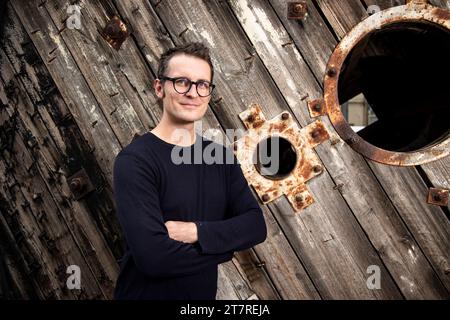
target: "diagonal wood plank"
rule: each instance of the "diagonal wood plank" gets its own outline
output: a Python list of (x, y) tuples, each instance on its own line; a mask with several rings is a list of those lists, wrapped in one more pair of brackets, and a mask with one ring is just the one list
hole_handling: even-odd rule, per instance
[[(57, 87), (85, 138), (89, 143), (91, 147), (95, 148), (93, 152), (103, 167), (109, 184), (111, 184), (114, 155), (120, 151), (121, 146), (105, 117), (87, 82), (63, 41), (61, 35), (46, 11), (45, 7), (37, 6), (37, 2), (21, 1), (13, 1), (12, 5), (41, 56)], [(33, 12), (33, 17), (26, 13)], [(47, 55), (52, 51), (51, 58)]]

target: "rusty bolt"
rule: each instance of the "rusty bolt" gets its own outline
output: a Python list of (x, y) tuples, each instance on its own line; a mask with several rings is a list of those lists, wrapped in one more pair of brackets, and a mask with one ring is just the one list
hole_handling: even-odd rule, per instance
[(328, 68), (327, 74), (329, 77), (333, 77), (336, 76), (337, 72), (335, 68), (330, 68), (329, 70)]
[(321, 133), (317, 130), (315, 130), (311, 132), (311, 136), (314, 140), (315, 139), (319, 138), (320, 134)]
[(317, 112), (321, 112), (322, 108), (322, 106), (320, 102), (318, 102), (318, 103), (314, 105), (313, 110)]
[(268, 194), (264, 194), (262, 197), (262, 200), (265, 202), (269, 201), (270, 198)]
[(107, 41), (109, 45), (113, 47), (114, 49), (119, 50), (122, 44), (126, 39), (130, 33), (125, 24), (118, 16), (114, 16), (107, 24), (101, 33), (102, 37)]
[(288, 2), (287, 11), (287, 15), (288, 19), (293, 19), (297, 20), (304, 19), (308, 15), (307, 10), (307, 2), (305, 1), (299, 1), (295, 2)]
[(294, 7), (294, 12), (297, 13), (301, 13), (305, 6), (303, 4), (299, 3), (300, 4), (296, 4)]
[(247, 121), (251, 123), (252, 122), (256, 119), (254, 117), (251, 113), (247, 118)]
[(313, 167), (313, 171), (316, 173), (318, 173), (322, 171), (322, 169), (323, 171), (322, 166), (318, 165), (316, 165)]
[(356, 136), (352, 136), (347, 139), (345, 139), (345, 142), (350, 145), (352, 145), (356, 143), (357, 139), (357, 137)]
[(298, 202), (303, 202), (303, 200), (304, 200), (302, 195), (301, 194), (297, 194), (296, 196), (295, 194), (295, 201)]
[(434, 205), (444, 206), (448, 206), (449, 194), (449, 190), (440, 188), (430, 188), (429, 190), (427, 202)]
[(289, 113), (283, 113), (281, 117), (283, 121), (284, 120), (287, 120), (289, 117)]
[(70, 181), (70, 188), (75, 191), (78, 192), (79, 192), (83, 190), (85, 185), (84, 184), (81, 178), (75, 178)]

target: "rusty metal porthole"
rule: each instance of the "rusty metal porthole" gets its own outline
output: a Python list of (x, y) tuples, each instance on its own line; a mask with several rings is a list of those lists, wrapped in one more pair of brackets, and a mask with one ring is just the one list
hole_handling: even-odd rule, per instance
[[(266, 204), (285, 195), (296, 213), (314, 203), (314, 196), (309, 192), (306, 182), (322, 174), (324, 170), (320, 160), (314, 151), (315, 147), (329, 139), (330, 136), (325, 126), (320, 120), (314, 121), (301, 129), (291, 115), (287, 111), (267, 120), (260, 105), (253, 103), (238, 115), (247, 129), (244, 135), (233, 143), (233, 149), (240, 164), (244, 175), (248, 182), (254, 188), (263, 204)], [(270, 166), (269, 161), (260, 161), (258, 168), (258, 154), (265, 155), (266, 159), (278, 159), (274, 167)], [(264, 174), (267, 168), (260, 165), (269, 164), (269, 174)]]
[[(358, 24), (338, 45), (329, 60), (324, 80), (324, 100), (327, 113), (333, 125), (343, 140), (358, 152), (371, 159), (386, 164), (406, 166), (423, 164), (447, 156), (450, 152), (450, 95), (448, 76), (450, 71), (450, 12), (427, 4), (413, 2), (408, 4), (376, 13)], [(356, 133), (353, 129), (340, 106), (359, 94), (374, 112), (375, 121)]]
[(280, 180), (285, 178), (295, 169), (297, 161), (297, 155), (294, 147), (289, 141), (282, 137), (277, 136), (273, 136), (259, 142), (253, 156), (256, 169), (263, 177), (274, 180)]

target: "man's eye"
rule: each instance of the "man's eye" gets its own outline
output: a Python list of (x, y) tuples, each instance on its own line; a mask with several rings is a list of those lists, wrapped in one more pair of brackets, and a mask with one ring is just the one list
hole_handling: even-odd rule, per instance
[(176, 80), (176, 85), (177, 85), (185, 87), (189, 87), (190, 82), (189, 79), (183, 78), (179, 79)]
[(209, 89), (210, 84), (207, 82), (198, 82), (198, 87), (202, 89)]

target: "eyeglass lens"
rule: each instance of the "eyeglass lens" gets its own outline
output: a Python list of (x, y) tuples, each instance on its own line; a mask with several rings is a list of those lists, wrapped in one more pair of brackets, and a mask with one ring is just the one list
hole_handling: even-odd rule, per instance
[[(174, 81), (174, 87), (177, 92), (181, 94), (183, 94), (189, 91), (191, 86), (193, 84), (190, 79), (184, 78), (179, 78)], [(206, 96), (210, 95), (212, 86), (207, 82), (203, 81), (197, 81), (196, 88), (197, 92), (199, 96)]]

